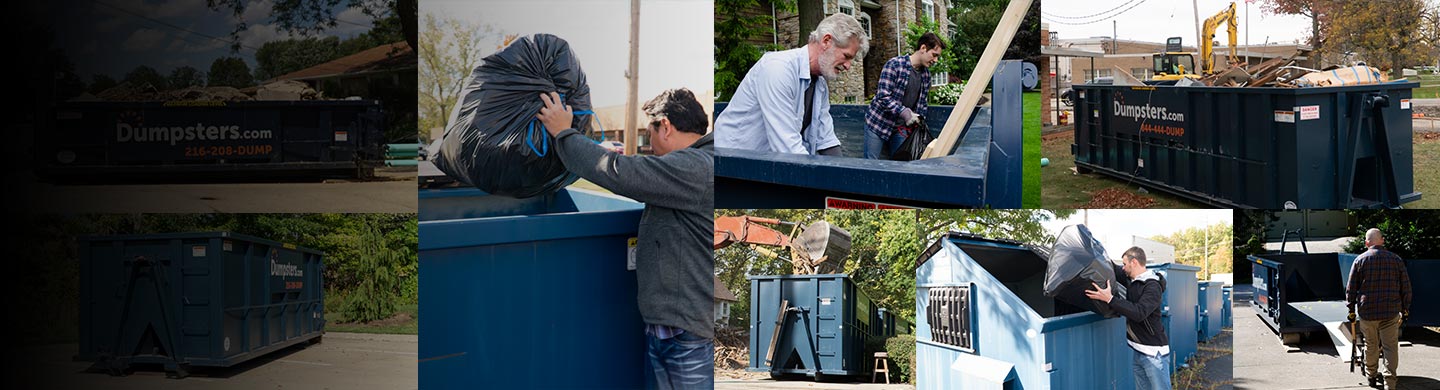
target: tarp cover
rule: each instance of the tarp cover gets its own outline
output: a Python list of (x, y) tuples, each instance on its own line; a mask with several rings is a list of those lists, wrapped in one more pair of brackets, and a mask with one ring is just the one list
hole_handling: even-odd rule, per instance
[[(544, 105), (539, 94), (553, 91), (562, 95), (564, 102), (577, 112), (591, 110), (589, 87), (579, 62), (565, 40), (547, 33), (519, 38), (500, 51), (484, 58), (482, 64), (471, 72), (470, 81), (461, 94), (456, 117), (447, 129), (434, 161), (436, 167), (458, 181), (471, 185), (491, 194), (523, 198), (551, 193), (574, 182), (578, 178), (566, 170), (554, 149), (554, 141), (534, 117)], [(576, 114), (572, 127), (589, 137), (592, 116)]]
[(1125, 285), (1117, 281), (1114, 268), (1102, 245), (1093, 236), (1084, 224), (1067, 226), (1058, 234), (1050, 255), (1045, 277), (1043, 292), (1046, 296), (1055, 298), (1080, 308), (1087, 309), (1107, 317), (1115, 316), (1111, 308), (1085, 296), (1085, 291), (1094, 289), (1092, 282), (1102, 287), (1108, 282), (1116, 299), (1125, 299)]

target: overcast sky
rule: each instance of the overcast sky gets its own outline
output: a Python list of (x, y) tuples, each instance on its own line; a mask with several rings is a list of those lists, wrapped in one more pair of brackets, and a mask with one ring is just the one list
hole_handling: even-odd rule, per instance
[[(1113, 30), (1119, 39), (1164, 43), (1167, 37), (1182, 36), (1184, 45), (1195, 45), (1197, 41), (1195, 9), (1198, 5), (1200, 23), (1229, 6), (1230, 0), (1109, 0), (1055, 1), (1042, 2), (1042, 21), (1049, 24), (1050, 31), (1058, 33), (1058, 39), (1075, 39), (1101, 36), (1110, 38)], [(1248, 22), (1246, 0), (1236, 1), (1239, 28), (1237, 39), (1238, 44), (1245, 45), (1247, 32), (1250, 44), (1279, 43), (1305, 42), (1309, 35), (1310, 22), (1307, 17), (1267, 14), (1261, 10), (1262, 0), (1248, 5)], [(1217, 27), (1215, 39), (1223, 45), (1228, 39), (1225, 26)], [(1093, 22), (1085, 25), (1073, 25), (1073, 23)]]
[[(1122, 246), (1115, 243), (1129, 240), (1133, 235), (1147, 238), (1158, 235), (1168, 235), (1188, 228), (1201, 227), (1222, 223), (1233, 225), (1233, 211), (1226, 209), (1157, 209), (1135, 210), (1089, 210), (1087, 226), (1106, 248), (1109, 255), (1118, 256), (1113, 246)], [(1073, 216), (1063, 220), (1054, 220), (1044, 223), (1045, 228), (1053, 235), (1058, 234), (1063, 227), (1082, 223), (1086, 217), (1085, 211), (1077, 211)], [(1130, 245), (1124, 244), (1125, 249)]]
[[(87, 84), (95, 73), (108, 74), (117, 80), (136, 66), (147, 65), (166, 75), (174, 68), (189, 65), (206, 73), (214, 59), (227, 56), (237, 56), (245, 59), (252, 69), (256, 67), (254, 51), (266, 42), (291, 37), (276, 28), (269, 14), (273, 4), (270, 0), (251, 1), (247, 4), (246, 11), (241, 17), (249, 27), (240, 34), (240, 42), (244, 47), (237, 53), (231, 51), (230, 36), (238, 21), (229, 10), (211, 10), (203, 0), (71, 0), (55, 6), (56, 40), (75, 64), (77, 72)], [(333, 9), (342, 22), (318, 35), (350, 38), (370, 30), (373, 20), (358, 10), (347, 8), (342, 4)]]
[[(480, 24), (487, 24), (506, 34), (522, 34), (549, 33), (565, 39), (579, 58), (590, 86), (593, 106), (600, 107), (625, 104), (627, 81), (624, 73), (628, 65), (630, 0), (557, 1), (553, 0), (505, 1), (485, 1), (425, 0), (420, 2), (420, 14), (447, 15)], [(643, 102), (667, 89), (685, 86), (700, 96), (713, 90), (713, 3), (708, 1), (674, 0), (643, 0), (641, 4), (639, 101)], [(494, 34), (483, 47), (490, 53), (497, 47), (501, 34)]]

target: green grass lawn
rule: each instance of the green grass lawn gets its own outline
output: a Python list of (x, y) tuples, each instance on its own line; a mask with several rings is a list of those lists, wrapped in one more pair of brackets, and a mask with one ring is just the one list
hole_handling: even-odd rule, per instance
[(408, 334), (413, 335), (418, 334), (418, 304), (400, 305), (395, 317), (390, 319), (363, 324), (340, 322), (342, 316), (338, 312), (330, 311), (338, 309), (338, 305), (332, 305), (326, 304), (327, 311), (325, 315), (326, 322), (326, 331), (360, 333), (397, 334)]
[(1024, 161), (1022, 172), (1022, 208), (1040, 208), (1042, 199), (1042, 182), (1041, 173), (1042, 169), (1038, 163), (1041, 157), (1041, 120), (1040, 105), (1041, 93), (1037, 92), (1023, 93), (1023, 144), (1022, 161)]
[(1149, 208), (1167, 209), (1176, 208), (1209, 208), (1204, 205), (1195, 203), (1154, 190), (1149, 190), (1149, 193), (1140, 193), (1138, 184), (1130, 183), (1107, 176), (1094, 173), (1083, 175), (1071, 174), (1074, 166), (1074, 157), (1070, 151), (1070, 146), (1073, 141), (1073, 133), (1055, 135), (1044, 141), (1042, 150), (1045, 157), (1050, 158), (1050, 165), (1041, 169), (1043, 182), (1042, 197), (1043, 208), (1079, 208), (1092, 200), (1092, 195), (1099, 191), (1110, 188), (1119, 188), (1129, 193), (1151, 198), (1157, 202)]
[(1412, 97), (1417, 99), (1424, 98), (1440, 98), (1440, 86), (1422, 86), (1422, 87), (1414, 89)]
[[(1421, 200), (1406, 204), (1403, 207), (1415, 209), (1440, 209), (1440, 174), (1437, 174), (1437, 166), (1440, 166), (1440, 140), (1419, 140), (1414, 145), (1413, 154), (1414, 158), (1413, 163), (1414, 168), (1415, 190), (1423, 194)], [(1416, 133), (1415, 138), (1420, 139), (1421, 135)]]

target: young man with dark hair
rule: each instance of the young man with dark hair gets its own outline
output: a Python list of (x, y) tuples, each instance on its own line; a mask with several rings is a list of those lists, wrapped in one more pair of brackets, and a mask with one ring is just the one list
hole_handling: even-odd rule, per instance
[(887, 61), (882, 70), (875, 95), (865, 116), (865, 139), (863, 148), (864, 158), (875, 159), (893, 154), (927, 112), (928, 104), (928, 90), (931, 84), (930, 68), (937, 62), (945, 45), (935, 33), (926, 33), (919, 38), (916, 50), (911, 54), (894, 57)]
[(1115, 300), (1109, 284), (1103, 287), (1093, 283), (1095, 290), (1086, 291), (1086, 295), (1091, 299), (1106, 303), (1117, 313), (1125, 317), (1127, 321), (1127, 343), (1134, 351), (1133, 370), (1136, 376), (1136, 389), (1171, 390), (1169, 368), (1170, 352), (1167, 333), (1161, 317), (1162, 300), (1165, 289), (1165, 280), (1146, 266), (1147, 261), (1144, 250), (1138, 247), (1131, 247), (1122, 254), (1122, 265), (1115, 267), (1117, 279), (1129, 283), (1125, 296)]
[(707, 389), (713, 387), (713, 241), (713, 136), (706, 133), (708, 117), (692, 93), (685, 89), (672, 89), (644, 104), (654, 156), (626, 156), (609, 151), (570, 127), (573, 119), (572, 108), (563, 105), (556, 93), (541, 94), (545, 106), (537, 116), (555, 139), (555, 149), (567, 168), (581, 177), (615, 193), (644, 203), (645, 208), (640, 221), (635, 259), (638, 285), (639, 310), (646, 324), (647, 346), (647, 389)]

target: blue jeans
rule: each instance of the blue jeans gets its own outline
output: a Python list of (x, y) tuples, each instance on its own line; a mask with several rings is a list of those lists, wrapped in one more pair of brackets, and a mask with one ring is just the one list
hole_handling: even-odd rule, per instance
[(1136, 376), (1136, 390), (1171, 390), (1171, 379), (1168, 366), (1171, 354), (1156, 356), (1146, 355), (1132, 349), (1134, 360), (1133, 370)]
[(882, 140), (881, 136), (867, 129), (865, 132), (863, 150), (864, 158), (869, 159), (889, 158), (901, 145), (906, 139), (893, 132), (887, 139)]
[(688, 389), (714, 389), (714, 345), (712, 339), (695, 336), (690, 332), (684, 332), (674, 337), (662, 340), (653, 335), (647, 335), (647, 357), (645, 365), (648, 373), (646, 377), (646, 388), (653, 390)]

